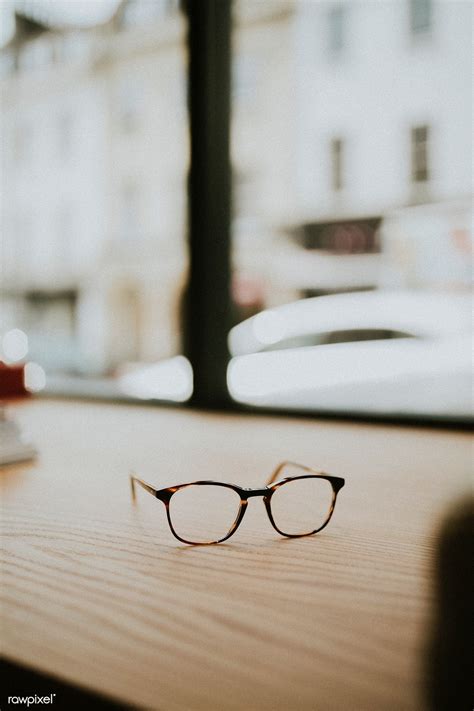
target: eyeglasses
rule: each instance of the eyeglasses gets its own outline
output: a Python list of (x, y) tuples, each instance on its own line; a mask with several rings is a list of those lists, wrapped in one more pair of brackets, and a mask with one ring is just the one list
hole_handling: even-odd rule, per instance
[(247, 508), (249, 498), (262, 496), (271, 525), (281, 535), (292, 538), (312, 535), (322, 530), (329, 522), (333, 513), (338, 493), (345, 483), (345, 479), (310, 469), (306, 466), (290, 462), (282, 462), (274, 471), (264, 488), (244, 488), (233, 484), (204, 480), (161, 489), (157, 489), (134, 475), (130, 475), (132, 499), (136, 500), (136, 483), (164, 503), (171, 532), (181, 542), (193, 545), (222, 543), (233, 535), (241, 523)]

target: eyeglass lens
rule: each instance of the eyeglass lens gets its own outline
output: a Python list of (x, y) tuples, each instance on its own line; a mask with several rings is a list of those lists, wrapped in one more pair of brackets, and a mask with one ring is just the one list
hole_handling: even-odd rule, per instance
[(216, 542), (227, 536), (237, 517), (240, 507), (240, 495), (231, 488), (209, 484), (196, 485), (191, 484), (175, 492), (170, 500), (169, 512), (172, 525), (177, 535), (185, 541), (195, 543), (203, 543)]
[(310, 533), (322, 527), (326, 522), (330, 514), (333, 497), (333, 491), (330, 482), (324, 479), (316, 478), (293, 479), (278, 487), (273, 493), (270, 504), (273, 518), (276, 526), (281, 532), (290, 535), (302, 535)]

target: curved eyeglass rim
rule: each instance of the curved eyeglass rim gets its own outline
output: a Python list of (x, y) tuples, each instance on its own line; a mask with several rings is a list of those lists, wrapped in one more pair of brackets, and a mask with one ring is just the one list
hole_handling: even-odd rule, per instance
[[(338, 493), (344, 484), (344, 479), (340, 484), (340, 478), (329, 475), (316, 475), (308, 474), (306, 475), (300, 475), (293, 477), (286, 477), (278, 481), (271, 485), (272, 493), (268, 500), (264, 500), (268, 516), (273, 527), (280, 535), (290, 538), (299, 538), (313, 535), (321, 531), (327, 526), (333, 515)], [(303, 533), (288, 533), (284, 531), (276, 524), (271, 506), (273, 494), (284, 485), (291, 482), (306, 479), (320, 479), (330, 482), (332, 489), (332, 497), (326, 517), (323, 523), (313, 530)]]
[[(223, 542), (232, 536), (240, 525), (245, 513), (247, 502), (243, 502), (239, 492), (240, 487), (235, 485), (223, 482), (217, 482), (209, 480), (203, 480), (175, 486), (169, 488), (173, 490), (165, 503), (166, 511), (168, 523), (172, 533), (178, 541), (191, 545), (211, 545)], [(192, 486), (218, 486), (233, 490), (239, 497), (239, 503), (236, 516), (229, 530), (226, 535), (218, 539), (207, 541), (195, 541), (184, 538), (178, 534), (173, 523), (170, 509), (170, 505), (173, 495), (182, 490)]]

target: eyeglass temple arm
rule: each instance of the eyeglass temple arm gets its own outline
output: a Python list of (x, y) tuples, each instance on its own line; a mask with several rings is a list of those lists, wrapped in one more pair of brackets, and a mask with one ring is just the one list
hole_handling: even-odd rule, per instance
[(130, 473), (129, 477), (130, 481), (132, 501), (136, 501), (136, 489), (135, 484), (137, 484), (154, 496), (156, 497), (157, 491), (155, 488), (148, 484), (132, 473)]
[(285, 461), (277, 465), (277, 466), (266, 483), (267, 486), (273, 483), (277, 478), (281, 471), (285, 466), (285, 465), (289, 463)]
[(267, 487), (277, 479), (284, 467), (290, 465), (298, 468), (308, 472), (312, 474), (321, 475), (325, 472), (318, 471), (304, 465), (289, 461), (283, 461), (278, 465), (266, 483)]

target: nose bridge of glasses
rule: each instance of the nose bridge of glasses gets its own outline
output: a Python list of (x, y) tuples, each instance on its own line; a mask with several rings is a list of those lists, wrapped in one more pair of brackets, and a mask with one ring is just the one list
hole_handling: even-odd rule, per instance
[(258, 489), (250, 488), (246, 488), (242, 489), (243, 495), (244, 493), (245, 500), (252, 497), (264, 497), (268, 495), (271, 491), (266, 487), (262, 488), (256, 488)]

